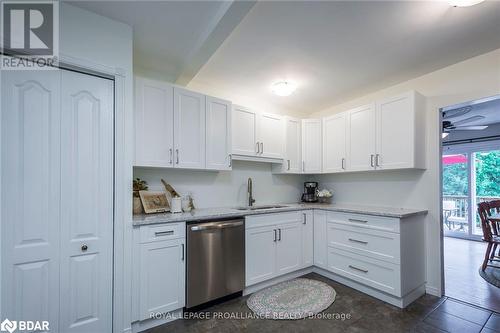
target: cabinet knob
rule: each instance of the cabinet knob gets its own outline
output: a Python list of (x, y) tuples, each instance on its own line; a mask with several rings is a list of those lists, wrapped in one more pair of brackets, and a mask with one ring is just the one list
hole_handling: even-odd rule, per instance
[(88, 250), (88, 246), (85, 244), (84, 243), (81, 247), (81, 251), (84, 252)]

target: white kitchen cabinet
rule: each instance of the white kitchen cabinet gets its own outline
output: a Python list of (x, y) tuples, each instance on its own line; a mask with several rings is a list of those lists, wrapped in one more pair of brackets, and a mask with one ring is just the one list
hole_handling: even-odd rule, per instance
[(369, 104), (364, 106), (348, 111), (348, 125), (347, 148), (347, 169), (350, 171), (362, 171), (375, 169), (375, 130), (375, 104)]
[(172, 85), (162, 82), (136, 77), (135, 84), (135, 166), (164, 167), (173, 167), (174, 132), (173, 99), (173, 93), (174, 89)]
[(256, 112), (242, 106), (234, 105), (232, 115), (232, 154), (248, 156), (257, 156), (260, 149), (257, 144), (257, 120), (258, 116)]
[(346, 171), (347, 164), (346, 145), (347, 129), (347, 113), (341, 113), (329, 117), (323, 118), (323, 173), (333, 173)]
[(302, 244), (302, 220), (299, 221), (283, 224), (277, 226), (276, 257), (276, 275), (280, 275), (295, 271), (301, 268), (302, 260), (302, 248), (298, 245)]
[(205, 168), (205, 156), (206, 130), (205, 125), (206, 111), (205, 96), (201, 94), (177, 87), (174, 87), (174, 154), (175, 166), (181, 168), (188, 168), (201, 169)]
[(183, 308), (185, 304), (185, 250), (184, 239), (176, 239), (172, 240), (146, 243), (140, 245), (140, 320), (150, 319), (151, 314), (160, 312), (163, 313)]
[(288, 117), (284, 117), (284, 159), (282, 164), (273, 164), (273, 172), (278, 173), (285, 173), (298, 174), (302, 172), (302, 166), (301, 151), (302, 147), (301, 130), (301, 120), (296, 118)]
[(322, 165), (322, 123), (321, 119), (304, 119), (302, 122), (302, 173), (321, 173)]
[(231, 158), (231, 116), (232, 112), (231, 107), (231, 102), (213, 97), (207, 96), (206, 99), (206, 169), (217, 170), (231, 170), (232, 165)]
[(377, 169), (425, 168), (425, 140), (423, 104), (423, 97), (414, 91), (411, 91), (404, 94), (378, 101), (376, 105), (376, 152), (375, 163)]
[(259, 156), (263, 157), (280, 159), (283, 158), (284, 142), (284, 134), (283, 119), (281, 116), (264, 113), (259, 115), (258, 119), (257, 136), (257, 141), (260, 146)]
[(301, 225), (302, 231), (301, 229), (302, 241), (302, 267), (308, 267), (314, 265), (314, 225), (313, 210), (302, 211), (303, 220)]
[(313, 231), (314, 229), (314, 265), (321, 268), (327, 268), (327, 232), (326, 211), (318, 210), (314, 210), (313, 214), (314, 224)]
[(277, 238), (277, 231), (275, 225), (263, 225), (265, 226), (254, 228), (247, 228), (245, 237), (246, 267), (246, 285), (252, 285), (269, 279), (275, 276), (276, 266), (276, 260), (275, 249)]

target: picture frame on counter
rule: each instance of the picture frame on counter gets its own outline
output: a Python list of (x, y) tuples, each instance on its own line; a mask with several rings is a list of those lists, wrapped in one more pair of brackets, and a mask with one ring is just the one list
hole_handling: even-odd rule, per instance
[(140, 198), (143, 205), (144, 210), (145, 214), (166, 212), (170, 211), (170, 206), (165, 192), (145, 191), (139, 191)]

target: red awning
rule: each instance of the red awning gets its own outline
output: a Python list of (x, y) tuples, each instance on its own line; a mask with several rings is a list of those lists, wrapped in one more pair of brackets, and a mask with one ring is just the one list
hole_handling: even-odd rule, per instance
[(461, 154), (456, 154), (458, 155), (446, 155), (442, 157), (442, 163), (445, 165), (447, 165), (459, 163), (466, 163), (467, 161), (467, 157)]

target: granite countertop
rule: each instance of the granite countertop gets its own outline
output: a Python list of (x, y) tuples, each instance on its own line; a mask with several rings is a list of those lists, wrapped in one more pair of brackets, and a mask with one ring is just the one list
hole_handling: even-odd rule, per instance
[(262, 214), (312, 209), (319, 209), (340, 212), (379, 216), (383, 217), (400, 218), (406, 218), (411, 216), (427, 214), (427, 210), (399, 208), (349, 204), (324, 204), (314, 203), (310, 204), (302, 203), (293, 203), (291, 204), (276, 204), (276, 206), (283, 206), (285, 207), (254, 210), (240, 210), (236, 208), (204, 208), (192, 210), (191, 212), (175, 213), (163, 213), (134, 215), (133, 220), (133, 225), (136, 226), (161, 223), (184, 222), (203, 220), (221, 219), (239, 217)]

